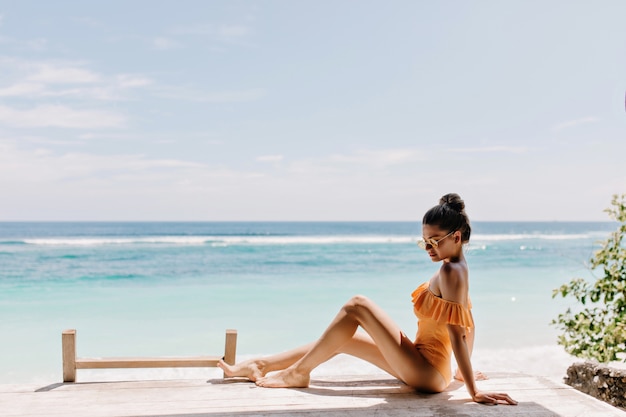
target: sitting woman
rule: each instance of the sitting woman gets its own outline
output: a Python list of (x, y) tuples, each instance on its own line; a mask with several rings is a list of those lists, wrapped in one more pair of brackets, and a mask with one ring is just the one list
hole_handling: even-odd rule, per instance
[[(418, 319), (418, 328), (415, 341), (410, 340), (384, 311), (369, 299), (360, 295), (354, 296), (343, 306), (335, 318), (317, 341), (286, 352), (267, 357), (249, 360), (235, 365), (229, 365), (222, 361), (218, 365), (230, 377), (245, 377), (262, 387), (305, 387), (309, 385), (311, 371), (319, 365), (340, 353), (348, 354), (372, 363), (417, 390), (432, 393), (443, 392), (452, 380), (451, 355), (453, 351), (458, 365), (457, 379), (463, 380), (472, 399), (477, 402), (494, 404), (501, 403), (514, 405), (518, 403), (504, 393), (481, 392), (477, 389), (470, 359), (473, 345), (473, 332), (474, 324), (470, 308), (468, 267), (462, 246), (469, 241), (471, 230), (463, 200), (456, 194), (447, 194), (441, 198), (439, 204), (427, 211), (422, 220), (423, 239), (417, 244), (427, 252), (433, 262), (441, 262), (440, 268), (429, 280), (418, 287), (412, 294), (415, 313)], [(360, 326), (365, 332), (356, 332)]]

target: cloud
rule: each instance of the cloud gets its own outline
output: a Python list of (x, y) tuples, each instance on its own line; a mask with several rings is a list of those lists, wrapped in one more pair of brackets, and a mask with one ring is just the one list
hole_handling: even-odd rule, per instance
[(0, 97), (12, 97), (29, 96), (38, 95), (42, 94), (45, 90), (45, 86), (40, 83), (25, 82), (21, 82), (4, 88), (0, 88)]
[(76, 152), (61, 154), (56, 153), (44, 148), (29, 150), (20, 149), (8, 141), (4, 143), (0, 142), (0, 160), (4, 169), (9, 165), (13, 169), (15, 180), (24, 179), (37, 179), (45, 182), (90, 177), (104, 173), (112, 174), (122, 172), (142, 171), (165, 168), (170, 169), (197, 167), (198, 164), (168, 159), (150, 159), (140, 155), (99, 155)]
[(0, 97), (29, 98), (59, 98), (64, 97), (82, 100), (91, 99), (106, 101), (127, 99), (127, 92), (131, 89), (142, 88), (153, 84), (152, 79), (139, 74), (119, 74), (108, 76), (86, 69), (84, 63), (51, 61), (47, 62), (21, 60), (14, 58), (1, 57), (0, 62), (0, 69), (4, 74), (5, 86), (0, 85)]
[(0, 121), (6, 125), (23, 128), (28, 127), (32, 128), (49, 127), (76, 128), (96, 128), (119, 127), (125, 125), (125, 118), (120, 114), (108, 111), (94, 110), (75, 110), (62, 105), (42, 105), (26, 110), (13, 109), (6, 106), (0, 106)]
[(372, 171), (381, 172), (392, 168), (401, 167), (414, 162), (424, 160), (423, 153), (417, 149), (407, 148), (394, 148), (390, 149), (368, 150), (358, 150), (354, 152), (345, 154), (333, 154), (318, 158), (308, 158), (291, 161), (288, 165), (287, 169), (290, 175), (300, 175), (305, 177), (332, 178), (339, 176), (369, 176)]
[(27, 81), (39, 82), (49, 84), (75, 84), (94, 83), (99, 82), (101, 78), (100, 75), (82, 68), (72, 65), (55, 64), (47, 63), (43, 63), (34, 65), (37, 67), (35, 72), (26, 77)]
[(360, 150), (348, 155), (342, 154), (334, 154), (329, 157), (330, 161), (345, 164), (354, 164), (363, 165), (375, 168), (384, 168), (390, 166), (404, 164), (421, 159), (419, 152), (414, 149), (383, 149), (381, 150)]
[(162, 37), (157, 37), (152, 40), (152, 45), (154, 49), (161, 50), (169, 50), (179, 48), (182, 46), (180, 43), (170, 38)]
[[(246, 24), (234, 23), (223, 23), (219, 24), (207, 23), (191, 24), (183, 26), (176, 26), (169, 29), (164, 36), (159, 36), (157, 39), (163, 40), (158, 47), (153, 43), (153, 48), (166, 50), (193, 44), (197, 48), (199, 47), (213, 51), (223, 51), (223, 47), (235, 46), (250, 47), (250, 36), (253, 32), (252, 27)], [(250, 21), (254, 19), (244, 19)]]
[(195, 189), (201, 189), (213, 187), (226, 187), (233, 184), (225, 184), (224, 181), (245, 181), (251, 178), (264, 177), (258, 172), (236, 171), (221, 167), (213, 167), (192, 161), (167, 158), (153, 158), (140, 154), (123, 154), (101, 155), (83, 152), (58, 153), (45, 148), (29, 149), (20, 148), (14, 141), (0, 139), (0, 193), (15, 188), (15, 184), (30, 184), (42, 190), (63, 190), (69, 184), (85, 193), (103, 186), (126, 193), (141, 194), (146, 186), (162, 194), (165, 189), (174, 189), (182, 184)]
[(476, 147), (454, 148), (450, 148), (446, 150), (446, 152), (465, 153), (512, 153), (519, 154), (528, 152), (529, 148), (522, 146), (486, 146), (482, 147)]
[(259, 156), (255, 159), (259, 162), (279, 162), (283, 160), (285, 156), (281, 155), (262, 155), (264, 156)]
[(241, 38), (247, 36), (250, 32), (250, 28), (246, 26), (242, 25), (220, 25), (217, 29), (217, 33), (220, 38), (228, 40)]
[(257, 101), (267, 94), (265, 88), (257, 88), (235, 91), (216, 91), (212, 92), (204, 91), (198, 91), (197, 89), (185, 87), (162, 87), (155, 90), (155, 95), (165, 98), (197, 102), (216, 103), (227, 103), (248, 102)]
[(197, 36), (208, 37), (220, 40), (228, 41), (237, 39), (241, 39), (249, 35), (252, 31), (249, 26), (241, 24), (196, 24), (198, 25), (178, 26), (173, 28), (168, 32), (173, 35), (184, 36)]
[(106, 27), (102, 22), (94, 18), (87, 16), (79, 16), (70, 18), (74, 22), (87, 27), (91, 28), (102, 29)]
[(47, 39), (43, 38), (39, 38), (27, 40), (17, 40), (13, 38), (5, 36), (0, 36), (0, 44), (2, 44), (14, 47), (14, 49), (19, 50), (21, 53), (25, 50), (31, 50), (40, 51), (44, 49), (47, 44)]
[(153, 81), (147, 77), (134, 75), (130, 74), (120, 74), (115, 77), (116, 81), (117, 81), (117, 85), (123, 88), (130, 88), (141, 87), (149, 85), (153, 83)]
[(173, 35), (185, 35), (202, 36), (206, 36), (213, 35), (215, 32), (214, 25), (208, 24), (194, 24), (196, 25), (177, 26), (172, 28), (167, 32)]
[(81, 99), (80, 100), (90, 99), (103, 100), (101, 101), (121, 100), (125, 99), (123, 90), (127, 89), (113, 85), (105, 86), (97, 86), (89, 87), (52, 89), (43, 84), (31, 83), (21, 83), (21, 82), (5, 88), (0, 88), (0, 97), (31, 98), (37, 99), (40, 98), (61, 98), (63, 97)]
[(557, 124), (552, 127), (552, 131), (559, 131), (570, 128), (585, 124), (594, 123), (598, 122), (599, 118), (593, 116), (585, 117), (564, 122)]

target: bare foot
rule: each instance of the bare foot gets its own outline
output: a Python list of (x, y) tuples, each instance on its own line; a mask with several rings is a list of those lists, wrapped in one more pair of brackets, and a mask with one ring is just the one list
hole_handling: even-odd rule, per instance
[(218, 362), (217, 366), (222, 369), (227, 377), (244, 377), (255, 383), (260, 378), (264, 377), (266, 373), (264, 362), (261, 360), (254, 360), (245, 361), (239, 364), (231, 365), (228, 364), (222, 360)]
[[(487, 380), (489, 379), (486, 375), (479, 371), (475, 371), (474, 374), (474, 379), (477, 381)], [(464, 382), (464, 379), (460, 371), (460, 370), (457, 369), (454, 379), (459, 381)]]
[(310, 378), (309, 373), (303, 374), (296, 371), (292, 368), (288, 368), (268, 377), (261, 378), (256, 381), (256, 385), (261, 387), (276, 388), (305, 388), (309, 386)]

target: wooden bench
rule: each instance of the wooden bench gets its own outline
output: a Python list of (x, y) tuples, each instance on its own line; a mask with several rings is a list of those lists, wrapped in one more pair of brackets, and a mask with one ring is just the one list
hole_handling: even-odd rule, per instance
[(135, 358), (137, 357), (125, 358), (76, 358), (76, 329), (62, 331), (63, 380), (63, 382), (75, 382), (77, 369), (99, 369), (122, 368), (160, 368), (183, 367), (216, 367), (219, 360), (223, 359), (227, 364), (235, 364), (237, 331), (232, 329), (227, 329), (225, 337), (225, 351), (224, 356), (204, 356), (177, 358), (157, 357)]

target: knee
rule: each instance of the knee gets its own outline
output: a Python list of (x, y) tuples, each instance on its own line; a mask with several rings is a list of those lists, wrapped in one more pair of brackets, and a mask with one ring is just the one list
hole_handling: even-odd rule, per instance
[(354, 295), (344, 306), (345, 313), (356, 316), (362, 315), (361, 314), (366, 311), (370, 311), (371, 302), (369, 298), (365, 296), (361, 295)]

